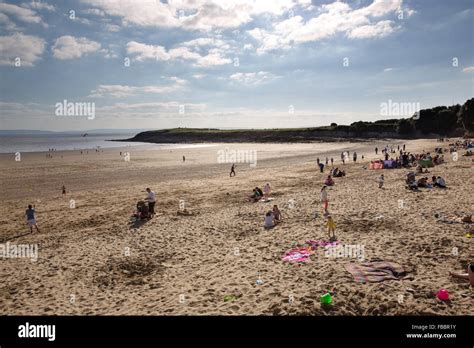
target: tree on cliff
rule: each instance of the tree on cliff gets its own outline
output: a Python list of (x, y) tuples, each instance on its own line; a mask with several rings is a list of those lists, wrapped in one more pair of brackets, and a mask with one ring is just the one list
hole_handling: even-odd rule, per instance
[(414, 133), (415, 132), (415, 128), (413, 122), (409, 119), (400, 119), (397, 126), (397, 133), (401, 135), (410, 135)]
[(464, 103), (460, 109), (458, 113), (459, 122), (463, 125), (464, 129), (469, 132), (474, 132), (474, 98), (471, 98)]

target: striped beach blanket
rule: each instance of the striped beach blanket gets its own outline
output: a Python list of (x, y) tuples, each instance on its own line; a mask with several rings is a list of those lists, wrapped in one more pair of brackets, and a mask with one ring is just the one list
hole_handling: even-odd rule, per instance
[(355, 281), (363, 283), (368, 282), (380, 282), (386, 280), (398, 280), (405, 276), (406, 272), (402, 266), (398, 264), (393, 262), (381, 261), (375, 262), (367, 262), (359, 264), (354, 263), (350, 263), (345, 265), (345, 269), (354, 276)]

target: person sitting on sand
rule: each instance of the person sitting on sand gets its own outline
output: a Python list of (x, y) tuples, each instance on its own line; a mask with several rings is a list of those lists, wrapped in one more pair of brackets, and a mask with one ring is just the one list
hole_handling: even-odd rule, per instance
[(275, 223), (281, 222), (282, 220), (282, 215), (277, 205), (274, 205), (273, 207), (273, 211), (274, 219)]
[(427, 177), (423, 177), (419, 179), (418, 178), (417, 185), (419, 187), (428, 188), (428, 179)]
[(436, 179), (436, 182), (434, 184), (435, 187), (444, 188), (446, 188), (446, 183), (444, 179), (440, 176), (439, 175)]
[(260, 200), (262, 196), (259, 193), (256, 188), (253, 189), (253, 193), (250, 197), (249, 195), (249, 201), (254, 202), (256, 202)]
[(270, 195), (271, 191), (271, 188), (269, 183), (265, 183), (267, 184), (265, 185), (263, 190), (265, 199), (268, 199)]
[(267, 229), (273, 228), (275, 226), (274, 215), (273, 211), (271, 210), (269, 210), (266, 214), (264, 220), (264, 228)]
[(474, 288), (474, 263), (472, 263), (468, 265), (467, 273), (463, 273), (459, 272), (460, 273), (449, 272), (449, 274), (453, 277), (461, 279), (468, 280), (472, 288), (473, 286)]
[(261, 189), (258, 187), (255, 188), (258, 193), (260, 197), (263, 197), (263, 193)]
[(323, 185), (320, 195), (321, 195), (321, 202), (324, 206), (324, 210), (326, 214), (328, 210), (328, 198), (327, 189), (326, 191), (327, 186), (325, 185)]
[(30, 229), (30, 233), (33, 233), (33, 226), (36, 228), (37, 232), (40, 232), (36, 221), (36, 214), (35, 209), (31, 206), (33, 205), (28, 205), (28, 209), (26, 210), (25, 214), (27, 221), (27, 223)]
[(328, 175), (328, 176), (324, 183), (327, 186), (333, 186), (335, 183), (331, 176), (332, 175)]
[(409, 172), (406, 176), (406, 184), (407, 184), (406, 188), (417, 191), (418, 189), (416, 178), (414, 172)]
[[(335, 231), (336, 225), (331, 215), (328, 215), (326, 224), (328, 231), (328, 235), (329, 241), (334, 241), (336, 240)], [(332, 235), (331, 237), (331, 233), (332, 231)]]

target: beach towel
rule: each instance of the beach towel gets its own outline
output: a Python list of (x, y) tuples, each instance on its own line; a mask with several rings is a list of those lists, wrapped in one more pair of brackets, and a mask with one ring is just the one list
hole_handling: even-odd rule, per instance
[(375, 262), (368, 262), (360, 264), (350, 263), (345, 265), (345, 269), (353, 276), (355, 281), (363, 283), (368, 282), (380, 282), (386, 280), (398, 280), (402, 278), (406, 273), (403, 267), (397, 263), (384, 261), (379, 261)]
[(423, 160), (418, 160), (418, 164), (423, 168), (431, 167), (435, 167), (434, 166), (432, 159), (421, 159)]
[(393, 169), (397, 168), (397, 165), (398, 167), (397, 161), (393, 160), (385, 160), (383, 165), (384, 169)]
[(384, 167), (383, 162), (381, 161), (374, 161), (369, 164), (369, 169), (372, 170), (383, 169)]
[(283, 261), (293, 262), (291, 261), (300, 262), (304, 262), (308, 260), (310, 255), (314, 254), (314, 252), (311, 248), (305, 247), (300, 247), (302, 248), (298, 248), (292, 249), (285, 253), (285, 254), (282, 258)]
[(338, 241), (332, 242), (321, 240), (309, 240), (305, 242), (306, 246), (301, 247), (293, 248), (286, 252), (282, 258), (283, 261), (292, 262), (304, 262), (308, 261), (310, 256), (314, 254), (317, 247), (319, 246), (323, 247), (328, 246), (334, 246), (340, 243)]
[(260, 199), (260, 202), (266, 203), (268, 202), (273, 201), (274, 198), (270, 197), (268, 198), (262, 197), (264, 198)]

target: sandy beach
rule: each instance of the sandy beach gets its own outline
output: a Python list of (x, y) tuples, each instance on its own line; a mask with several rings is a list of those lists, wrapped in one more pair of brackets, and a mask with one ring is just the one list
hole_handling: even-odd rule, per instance
[[(38, 245), (38, 258), (35, 262), (27, 258), (5, 258), (1, 260), (0, 311), (2, 315), (409, 315), (474, 315), (473, 290), (467, 281), (453, 279), (448, 272), (464, 270), (474, 260), (473, 241), (465, 234), (474, 232), (474, 224), (440, 223), (434, 214), (447, 217), (474, 213), (474, 168), (471, 158), (460, 157), (456, 162), (447, 154), (446, 163), (429, 169), (427, 176), (440, 175), (447, 180), (448, 189), (423, 189), (415, 193), (404, 188), (407, 169), (366, 170), (368, 161), (378, 158), (372, 149), (390, 144), (405, 144), (410, 152), (432, 151), (437, 146), (448, 146), (433, 140), (391, 140), (378, 142), (302, 144), (213, 144), (209, 146), (153, 150), (142, 147), (106, 149), (102, 152), (56, 151), (50, 159), (43, 153), (22, 153), (20, 162), (11, 154), (0, 154), (0, 243)], [(281, 257), (295, 245), (306, 241), (328, 239), (318, 194), (329, 170), (320, 173), (316, 165), (316, 156), (324, 162), (325, 156), (334, 158), (335, 164), (346, 171), (346, 177), (335, 178), (336, 184), (329, 188), (329, 210), (336, 224), (336, 234), (340, 243), (364, 246), (365, 261), (378, 260), (397, 262), (405, 268), (407, 274), (403, 279), (359, 284), (343, 266), (358, 259), (326, 257), (324, 248), (317, 249), (307, 262), (284, 262)], [(130, 222), (137, 200), (145, 198), (145, 187), (151, 187), (157, 195), (156, 216), (140, 225)], [(218, 152), (226, 149), (256, 152), (255, 166), (237, 162), (236, 177), (229, 178), (230, 163), (218, 163)], [(274, 203), (280, 207), (285, 220), (270, 231), (263, 228), (264, 214)], [(271, 185), (273, 201), (252, 203), (245, 200), (255, 186), (263, 187), (268, 181)], [(40, 232), (29, 234), (24, 215), (27, 204), (35, 204)], [(358, 152), (358, 162), (341, 165), (340, 152)], [(333, 304), (325, 307), (320, 304), (320, 295), (333, 291)], [(435, 297), (441, 287), (449, 291), (451, 301), (443, 302)], [(178, 215), (180, 201), (184, 201), (191, 216)], [(379, 189), (376, 180), (383, 171), (385, 178), (384, 189)], [(129, 162), (118, 152), (130, 152)], [(62, 184), (66, 186), (67, 194), (61, 195)]]

